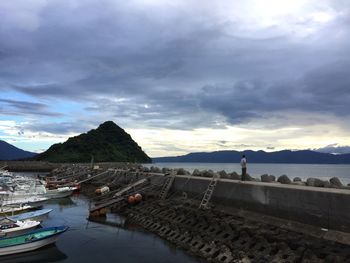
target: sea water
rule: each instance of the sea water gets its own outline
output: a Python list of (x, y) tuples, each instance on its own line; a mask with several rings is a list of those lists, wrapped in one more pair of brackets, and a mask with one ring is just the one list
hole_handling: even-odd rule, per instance
[(86, 263), (90, 262), (107, 263), (115, 262), (124, 263), (161, 263), (165, 262), (174, 263), (180, 262), (189, 263), (201, 262), (200, 260), (192, 257), (153, 234), (144, 230), (136, 225), (125, 224), (125, 219), (115, 214), (108, 213), (105, 221), (119, 226), (114, 226), (98, 223), (88, 221), (89, 200), (82, 195), (74, 195), (67, 198), (52, 200), (45, 203), (43, 208), (50, 208), (54, 210), (49, 214), (49, 217), (41, 224), (45, 227), (65, 225), (69, 226), (69, 230), (61, 235), (55, 245), (44, 248), (31, 252), (8, 256), (0, 257), (0, 263), (12, 263), (31, 262), (36, 263), (43, 262), (82, 262)]
[[(251, 176), (260, 178), (261, 174), (267, 174), (274, 175), (277, 177), (284, 174), (290, 178), (299, 177), (306, 181), (307, 178), (314, 177), (324, 180), (328, 180), (333, 177), (338, 177), (344, 185), (350, 183), (350, 165), (326, 164), (278, 164), (248, 163), (247, 171)], [(195, 169), (219, 171), (223, 170), (227, 172), (234, 172), (241, 173), (241, 166), (237, 163), (154, 163), (152, 164), (143, 164), (148, 167), (155, 166), (162, 168), (164, 167), (173, 168), (183, 168), (191, 172)]]

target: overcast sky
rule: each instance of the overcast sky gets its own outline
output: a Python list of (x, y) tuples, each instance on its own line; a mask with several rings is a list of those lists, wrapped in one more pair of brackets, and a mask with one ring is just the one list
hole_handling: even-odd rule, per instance
[(91, 0), (2, 0), (0, 7), (0, 138), (23, 149), (39, 152), (48, 148), (51, 144), (64, 141), (70, 136), (85, 132), (108, 120), (112, 120), (127, 131), (151, 157), (175, 155), (199, 151), (259, 149), (263, 150), (333, 148), (350, 146), (350, 1), (332, 0), (285, 1), (281, 0), (201, 1), (152, 0), (142, 1)]

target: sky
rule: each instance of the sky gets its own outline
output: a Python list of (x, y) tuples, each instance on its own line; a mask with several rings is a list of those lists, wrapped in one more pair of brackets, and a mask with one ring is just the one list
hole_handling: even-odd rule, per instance
[(285, 149), (319, 149), (326, 152), (350, 152), (350, 2), (346, 0), (296, 0), (290, 1), (274, 0), (208, 1), (147, 0), (143, 1), (93, 0), (1, 0), (0, 6), (0, 139), (26, 150), (40, 152), (57, 142), (64, 142), (67, 138), (95, 128), (104, 121), (111, 120), (127, 131), (150, 157), (179, 155), (191, 152), (225, 150), (258, 150), (273, 151)]

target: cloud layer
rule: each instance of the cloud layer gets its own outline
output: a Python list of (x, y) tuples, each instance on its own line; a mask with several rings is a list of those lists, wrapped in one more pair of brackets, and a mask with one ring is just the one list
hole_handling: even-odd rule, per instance
[[(232, 126), (250, 129), (279, 129), (287, 127), (303, 127), (302, 136), (314, 132), (318, 123), (326, 124), (338, 131), (332, 136), (345, 136), (349, 131), (350, 74), (348, 74), (350, 45), (350, 8), (346, 1), (248, 1), (229, 1), (223, 3), (188, 1), (135, 1), (89, 0), (85, 1), (39, 0), (26, 1), (15, 0), (0, 2), (0, 92), (5, 95), (0, 101), (0, 111), (5, 121), (16, 117), (22, 128), (34, 132), (46, 132), (54, 134), (69, 134), (82, 132), (108, 119), (114, 120), (123, 127), (130, 129), (168, 129), (172, 130), (225, 129)], [(336, 139), (327, 143), (342, 143)], [(164, 145), (172, 144), (170, 138)], [(275, 147), (270, 142), (265, 147)]]

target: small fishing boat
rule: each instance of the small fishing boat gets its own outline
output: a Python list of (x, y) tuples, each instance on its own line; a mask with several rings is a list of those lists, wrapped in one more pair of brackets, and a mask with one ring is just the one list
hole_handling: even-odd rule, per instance
[(22, 205), (8, 206), (4, 206), (0, 205), (0, 216), (10, 216), (21, 213), (28, 211), (28, 210), (33, 209), (33, 207), (29, 205)]
[(30, 251), (35, 250), (53, 243), (58, 239), (58, 236), (67, 231), (68, 227), (66, 226), (61, 226), (57, 227), (52, 227), (39, 229), (32, 232), (28, 233), (18, 236), (10, 238), (6, 238), (0, 239), (0, 256), (5, 255), (15, 254)]
[(1, 263), (30, 263), (28, 262), (35, 263), (60, 262), (68, 258), (68, 256), (60, 250), (59, 250), (55, 244), (51, 244), (42, 248), (38, 251), (35, 250), (22, 253), (8, 255), (0, 256), (0, 259)]
[(52, 244), (40, 249), (40, 251), (35, 251), (37, 250), (27, 252), (9, 255), (5, 255), (0, 257), (0, 262), (3, 263), (27, 263), (32, 262), (39, 263), (56, 262), (60, 262), (68, 258), (66, 254), (65, 254), (57, 248), (55, 244)]
[(60, 188), (49, 190), (44, 194), (42, 195), (44, 196), (51, 199), (62, 198), (70, 196), (77, 188), (78, 187), (60, 187)]
[(39, 187), (37, 187), (37, 190), (31, 192), (21, 191), (13, 191), (15, 192), (7, 191), (0, 191), (0, 199), (3, 200), (3, 205), (7, 204), (18, 203), (29, 203), (27, 202), (36, 203), (40, 203), (40, 199), (44, 202), (48, 199), (54, 199), (67, 197), (71, 195), (78, 188), (75, 186), (71, 186), (61, 187), (54, 189), (45, 189), (47, 188), (41, 186), (42, 189), (38, 190)]
[(18, 198), (13, 200), (11, 199), (6, 200), (2, 201), (2, 205), (6, 206), (13, 205), (20, 205), (27, 204), (32, 206), (33, 207), (39, 207), (43, 205), (49, 199), (48, 197), (36, 196), (29, 196), (25, 198)]
[(40, 222), (36, 221), (18, 221), (12, 220), (8, 218), (3, 218), (1, 219), (0, 220), (0, 232), (1, 234), (5, 234), (5, 237), (10, 237), (20, 235), (34, 229), (40, 225)]
[(17, 221), (25, 221), (29, 220), (33, 221), (37, 221), (41, 222), (48, 217), (48, 214), (54, 209), (40, 209), (42, 210), (31, 211), (33, 212), (28, 212), (17, 215), (12, 216), (8, 216), (9, 219)]

